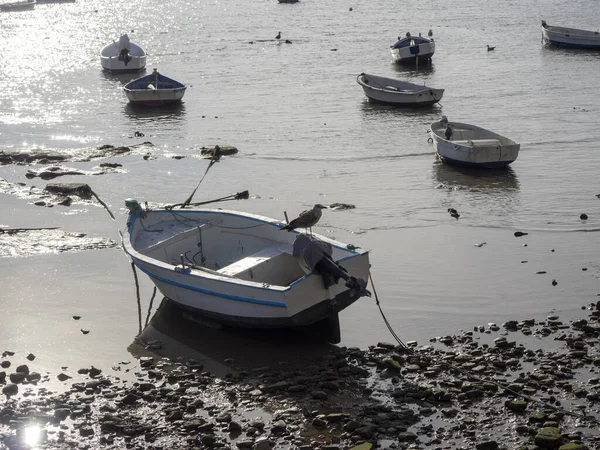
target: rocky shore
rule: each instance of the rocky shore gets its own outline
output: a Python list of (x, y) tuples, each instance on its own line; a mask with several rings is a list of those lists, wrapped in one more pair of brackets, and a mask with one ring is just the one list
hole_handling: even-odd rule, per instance
[[(198, 361), (145, 356), (132, 363), (123, 362), (107, 370), (93, 367), (77, 369), (66, 368), (59, 374), (35, 373), (35, 355), (26, 355), (30, 363), (14, 367), (10, 361), (19, 356), (7, 350), (2, 354), (0, 375), (3, 397), (0, 407), (0, 448), (16, 449), (27, 448), (101, 448), (296, 449), (303, 450), (372, 449), (544, 449), (579, 450), (600, 448), (600, 435), (596, 432), (600, 423), (600, 303), (587, 305), (588, 315), (565, 323), (555, 315), (541, 321), (525, 320), (479, 326), (454, 336), (435, 337), (426, 345), (410, 342), (405, 346), (382, 342), (365, 349), (329, 346), (308, 364), (293, 364), (293, 350), (287, 360), (257, 368), (232, 358), (223, 358), (223, 373), (214, 373)], [(64, 389), (50, 390), (45, 386), (61, 381)], [(531, 348), (537, 341), (554, 350)], [(529, 344), (516, 343), (524, 338)]]

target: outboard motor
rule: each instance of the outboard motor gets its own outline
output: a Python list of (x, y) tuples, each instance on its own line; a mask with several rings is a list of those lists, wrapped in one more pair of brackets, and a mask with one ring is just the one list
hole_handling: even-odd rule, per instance
[(328, 243), (311, 236), (300, 233), (293, 244), (293, 255), (297, 260), (302, 268), (307, 273), (316, 273), (322, 277), (324, 288), (327, 289), (338, 282), (341, 277), (345, 281), (345, 285), (351, 290), (350, 293), (351, 297), (371, 296), (371, 294), (366, 288), (366, 281), (349, 275), (346, 270), (332, 259), (332, 246)]
[(132, 58), (129, 54), (131, 49), (131, 45), (130, 40), (127, 33), (119, 38), (119, 46), (118, 44), (119, 51), (119, 55), (118, 60), (123, 61), (126, 66)]

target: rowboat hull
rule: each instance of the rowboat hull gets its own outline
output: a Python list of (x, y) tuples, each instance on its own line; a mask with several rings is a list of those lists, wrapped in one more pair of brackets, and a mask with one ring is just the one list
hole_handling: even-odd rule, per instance
[[(134, 73), (143, 70), (146, 66), (146, 52), (138, 45), (130, 41), (127, 35), (122, 35), (119, 40), (107, 45), (101, 50), (100, 59), (101, 65), (104, 70), (113, 73)], [(127, 50), (127, 54), (123, 56), (122, 51), (125, 47)]]
[(0, 11), (7, 12), (11, 12), (33, 10), (36, 4), (36, 0), (25, 1), (15, 2), (0, 4)]
[(393, 45), (390, 48), (391, 55), (394, 62), (402, 64), (415, 64), (418, 62), (429, 62), (435, 52), (435, 43), (433, 39), (428, 39), (420, 36), (416, 37), (408, 36), (400, 39)]
[(490, 131), (473, 125), (453, 122), (449, 123), (453, 131), (452, 139), (446, 139), (444, 133), (447, 123), (435, 122), (431, 128), (431, 138), (435, 146), (438, 157), (443, 161), (449, 164), (472, 167), (494, 169), (506, 167), (517, 159), (521, 145), (505, 137)]
[(179, 82), (163, 75), (155, 69), (152, 74), (141, 77), (126, 84), (123, 89), (130, 102), (134, 104), (155, 107), (176, 103), (181, 101), (186, 91), (186, 86)]
[[(299, 233), (281, 231), (282, 223), (276, 220), (247, 213), (219, 210), (183, 210), (176, 211), (176, 217), (171, 210), (159, 210), (130, 214), (127, 230), (123, 235), (123, 248), (137, 267), (149, 277), (164, 296), (184, 308), (215, 322), (240, 327), (263, 328), (293, 327), (310, 325), (336, 314), (357, 300), (359, 296), (341, 281), (325, 289), (321, 276), (304, 272), (291, 254), (294, 242)], [(318, 236), (333, 246), (333, 256), (353, 276), (368, 279), (369, 263), (368, 252), (358, 249), (350, 250), (342, 243)], [(182, 262), (183, 255), (198, 263)], [(262, 260), (257, 255), (272, 252)], [(197, 256), (201, 247), (203, 257)]]
[(357, 82), (363, 89), (370, 102), (395, 106), (409, 107), (430, 106), (440, 101), (443, 96), (444, 89), (436, 89), (403, 81), (390, 78), (376, 76), (362, 73), (357, 78)]
[(600, 49), (600, 33), (597, 31), (590, 31), (564, 27), (552, 26), (546, 25), (543, 21), (542, 28), (542, 33), (545, 42), (549, 44), (562, 47), (588, 49)]

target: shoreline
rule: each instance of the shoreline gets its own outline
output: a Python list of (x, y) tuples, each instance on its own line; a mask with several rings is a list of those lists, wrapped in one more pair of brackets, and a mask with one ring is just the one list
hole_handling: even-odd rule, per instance
[[(339, 347), (303, 340), (298, 336), (278, 335), (275, 343), (269, 334), (203, 330), (203, 336), (209, 340), (229, 336), (231, 345), (201, 360), (187, 358), (183, 353), (169, 358), (161, 357), (164, 342), (149, 342), (153, 334), (145, 329), (137, 343), (138, 364), (121, 363), (108, 370), (93, 367), (80, 369), (75, 373), (35, 375), (35, 360), (24, 366), (3, 368), (2, 387), (3, 395), (20, 391), (0, 406), (0, 445), (14, 449), (24, 435), (27, 423), (38, 422), (45, 440), (36, 448), (166, 448), (315, 449), (334, 450), (339, 449), (476, 448), (480, 450), (512, 448), (532, 450), (542, 448), (578, 450), (597, 448), (600, 438), (592, 432), (600, 422), (600, 339), (600, 302), (588, 305), (588, 318), (564, 322), (555, 315), (543, 321), (514, 321), (434, 339), (427, 345), (412, 344), (408, 352), (398, 345), (381, 342), (366, 349)], [(147, 328), (162, 329), (189, 319), (162, 304)], [(555, 341), (556, 350), (547, 351), (516, 343), (514, 338), (523, 337)], [(66, 382), (64, 392), (45, 391), (45, 385), (58, 375)], [(280, 348), (269, 364), (252, 358), (254, 346), (257, 354)], [(126, 371), (136, 377), (131, 382), (119, 378)], [(14, 356), (5, 352), (2, 358), (3, 366)], [(479, 343), (482, 337), (491, 337), (493, 344)], [(154, 357), (140, 355), (145, 351)]]

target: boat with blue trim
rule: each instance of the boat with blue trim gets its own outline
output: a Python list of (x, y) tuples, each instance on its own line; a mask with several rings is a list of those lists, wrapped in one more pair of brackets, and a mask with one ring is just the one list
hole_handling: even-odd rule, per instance
[(441, 120), (433, 123), (430, 132), (430, 138), (435, 145), (437, 154), (442, 161), (450, 164), (486, 168), (502, 168), (507, 166), (517, 159), (520, 148), (519, 144), (506, 137), (480, 127), (465, 123), (449, 122), (444, 115)]
[(187, 88), (184, 84), (163, 75), (154, 69), (152, 74), (147, 75), (131, 81), (124, 86), (123, 89), (130, 102), (137, 105), (151, 106), (155, 107), (180, 102), (184, 95)]
[(542, 33), (543, 39), (546, 43), (561, 47), (589, 49), (600, 49), (600, 32), (597, 30), (593, 31), (583, 30), (580, 29), (548, 25), (543, 19), (542, 21)]
[(422, 37), (419, 32), (419, 36), (412, 36), (408, 31), (404, 38), (398, 37), (397, 41), (389, 48), (394, 62), (405, 64), (414, 64), (420, 61), (428, 63), (435, 52), (435, 44), (432, 31), (430, 29), (428, 34), (429, 38)]
[(123, 249), (136, 267), (147, 275), (166, 298), (214, 323), (251, 328), (278, 328), (306, 326), (322, 321), (337, 319), (337, 314), (361, 297), (370, 294), (366, 289), (370, 266), (368, 251), (323, 236), (283, 230), (285, 224), (278, 220), (244, 212), (216, 209), (152, 209), (142, 208), (137, 201), (128, 199), (125, 203), (129, 210), (127, 227), (123, 234)]

